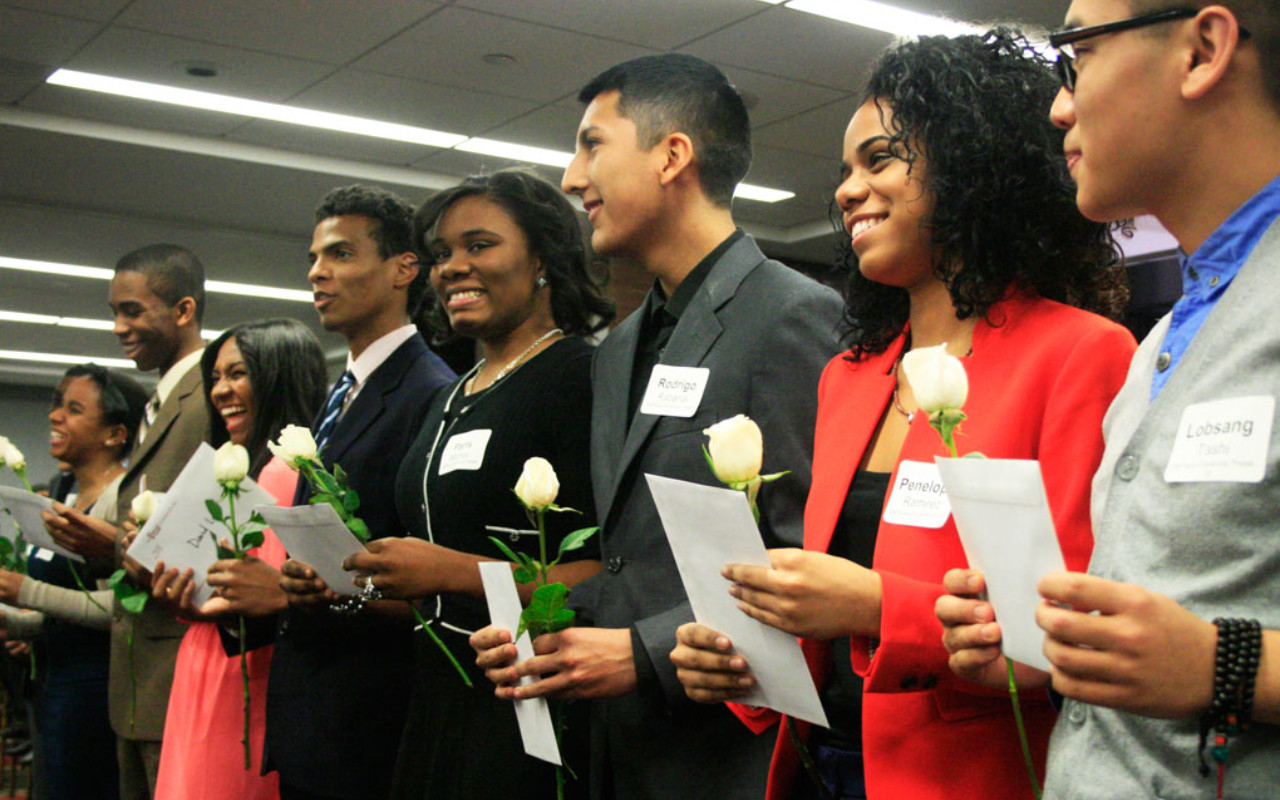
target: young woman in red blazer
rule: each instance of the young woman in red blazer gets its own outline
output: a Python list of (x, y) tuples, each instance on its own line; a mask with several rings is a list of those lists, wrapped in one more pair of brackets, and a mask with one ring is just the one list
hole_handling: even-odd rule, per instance
[[(1049, 66), (1015, 30), (996, 30), (983, 36), (929, 37), (897, 45), (883, 55), (844, 137), (843, 181), (836, 193), (852, 264), (846, 294), (845, 339), (851, 349), (828, 364), (820, 385), (812, 486), (805, 512), (805, 550), (771, 550), (772, 569), (731, 565), (724, 570), (745, 614), (799, 636), (833, 728), (794, 726), (808, 741), (821, 779), (838, 798), (1031, 798), (1009, 698), (952, 676), (934, 608), (946, 570), (968, 563), (948, 513), (906, 521), (894, 510), (926, 497), (937, 474), (932, 457), (947, 454), (898, 366), (905, 351), (942, 344), (965, 364), (971, 386), (958, 447), (992, 457), (1040, 459), (1052, 514), (1068, 568), (1084, 570), (1092, 547), (1088, 491), (1102, 453), (1101, 418), (1123, 381), (1135, 344), (1128, 331), (1094, 312), (1117, 314), (1128, 298), (1109, 230), (1078, 215), (1061, 134), (1046, 115), (1059, 85)], [(702, 626), (688, 625), (673, 656), (690, 697), (708, 702), (731, 701), (751, 685), (750, 669), (723, 636)], [(769, 798), (821, 797), (814, 780), (798, 768), (797, 749), (780, 729), (768, 790)], [(1044, 691), (1023, 695), (1023, 707), (1037, 767), (1042, 772), (1054, 712)], [(778, 718), (772, 711), (734, 706), (746, 724), (762, 732)]]

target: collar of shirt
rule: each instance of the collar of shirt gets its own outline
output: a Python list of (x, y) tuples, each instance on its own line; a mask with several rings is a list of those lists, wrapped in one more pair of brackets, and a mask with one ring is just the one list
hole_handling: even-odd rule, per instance
[(414, 324), (407, 324), (388, 333), (373, 342), (355, 359), (348, 351), (347, 368), (353, 375), (354, 383), (344, 401), (344, 409), (349, 406), (364, 384), (382, 363), (403, 344), (419, 332)]
[(673, 319), (678, 320), (702, 286), (711, 270), (733, 244), (744, 237), (744, 232), (739, 227), (728, 237), (700, 261), (680, 283), (668, 300), (659, 281), (655, 278), (653, 297), (654, 301), (651, 313), (651, 320), (658, 319), (662, 310)]
[(177, 361), (159, 380), (156, 387), (156, 393), (159, 403), (162, 407), (169, 395), (186, 374), (198, 365), (203, 355), (204, 349), (198, 349)]
[(1183, 293), (1172, 309), (1171, 322), (1159, 355), (1152, 384), (1151, 400), (1158, 395), (1204, 322), (1267, 230), (1280, 214), (1280, 177), (1276, 177), (1228, 217), (1192, 254), (1180, 254), (1183, 288)]

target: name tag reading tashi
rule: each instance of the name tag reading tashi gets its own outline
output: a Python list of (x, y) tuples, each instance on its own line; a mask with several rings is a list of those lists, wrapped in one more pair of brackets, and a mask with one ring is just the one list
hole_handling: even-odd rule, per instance
[(945, 524), (951, 513), (951, 508), (936, 464), (923, 462), (903, 461), (899, 466), (883, 515), (884, 521), (896, 524), (935, 529)]
[(443, 475), (458, 470), (478, 470), (482, 465), (486, 449), (492, 433), (492, 429), (480, 429), (455, 435), (446, 442), (439, 468), (439, 474)]
[(1187, 406), (1183, 412), (1164, 474), (1166, 482), (1229, 482), (1258, 483), (1264, 479), (1275, 409), (1275, 398), (1271, 396), (1250, 396), (1197, 403)]
[(658, 364), (654, 367), (640, 409), (640, 413), (654, 415), (688, 418), (694, 416), (698, 408), (709, 378), (710, 370), (704, 367), (684, 367)]

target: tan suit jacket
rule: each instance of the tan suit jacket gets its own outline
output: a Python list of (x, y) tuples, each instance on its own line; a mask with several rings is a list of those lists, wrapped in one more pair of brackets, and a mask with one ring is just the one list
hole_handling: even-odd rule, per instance
[[(112, 641), (109, 688), (109, 714), (113, 730), (123, 738), (157, 742), (161, 740), (178, 647), (187, 627), (159, 605), (151, 601), (138, 617), (125, 613), (117, 601), (112, 608)], [(200, 443), (210, 439), (211, 429), (200, 368), (197, 364), (185, 374), (160, 408), (142, 443), (135, 446), (119, 492), (120, 517), (126, 517), (132, 500), (141, 490), (143, 476), (148, 491), (167, 491)], [(131, 634), (134, 641), (131, 656), (128, 642)], [(136, 710), (133, 699), (136, 686)]]

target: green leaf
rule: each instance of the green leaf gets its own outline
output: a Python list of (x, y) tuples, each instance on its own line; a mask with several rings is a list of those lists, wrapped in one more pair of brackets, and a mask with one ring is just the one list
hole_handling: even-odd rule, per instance
[(963, 458), (971, 458), (984, 459), (987, 457), (980, 452), (975, 451), (964, 454)]
[(548, 628), (545, 632), (550, 633), (561, 631), (573, 626), (577, 614), (572, 609), (566, 608), (562, 608), (553, 612)]
[(108, 586), (114, 590), (123, 581), (127, 579), (127, 572), (122, 567), (111, 574), (108, 579)]
[(524, 566), (521, 566), (513, 571), (513, 580), (517, 583), (532, 583), (536, 578), (536, 571)]
[(216, 545), (216, 549), (218, 558), (224, 560), (236, 558), (236, 552), (220, 543)]
[(335, 480), (339, 486), (344, 486), (348, 485), (349, 477), (345, 470), (344, 471), (340, 464), (334, 463), (333, 468), (333, 475)]
[(259, 512), (255, 511), (251, 514), (247, 524), (252, 524), (265, 526), (266, 522)]
[(367, 526), (359, 517), (352, 517), (346, 521), (348, 529), (362, 542), (367, 543), (371, 537)]
[(564, 507), (553, 504), (546, 506), (546, 511), (565, 512), (577, 514), (583, 513), (570, 507)]
[(354, 490), (348, 489), (343, 497), (343, 504), (347, 512), (354, 514), (360, 507), (360, 499), (358, 493)]
[(320, 486), (321, 491), (332, 495), (338, 493), (339, 487), (337, 480), (331, 475), (322, 469), (316, 468), (314, 472), (315, 477)]
[(139, 614), (144, 610), (149, 595), (144, 592), (139, 592), (126, 597), (120, 598), (121, 606), (130, 613), (135, 614)]
[(520, 563), (520, 558), (508, 545), (496, 537), (492, 536), (488, 537), (503, 554), (511, 561), (516, 563)]
[(220, 505), (215, 501), (211, 499), (206, 499), (205, 504), (210, 515), (215, 521), (222, 522), (224, 519), (224, 512)]
[(579, 549), (584, 546), (587, 541), (598, 532), (599, 526), (580, 529), (569, 534), (561, 540), (558, 551), (557, 561), (567, 552)]
[[(543, 585), (536, 588), (528, 606), (522, 614), (522, 619), (533, 637), (557, 630), (554, 626), (564, 621), (565, 617), (561, 612), (568, 611), (564, 606), (568, 591), (566, 585), (558, 582)], [(569, 611), (569, 620), (572, 621), (572, 612)]]
[(790, 469), (785, 471), (759, 476), (761, 482), (764, 483), (775, 481), (788, 474), (790, 474)]
[(247, 532), (241, 536), (241, 543), (242, 549), (246, 550), (261, 546), (264, 541), (264, 534), (261, 530)]
[(317, 504), (332, 503), (335, 499), (335, 495), (325, 492), (318, 492), (309, 497), (309, 504)]

